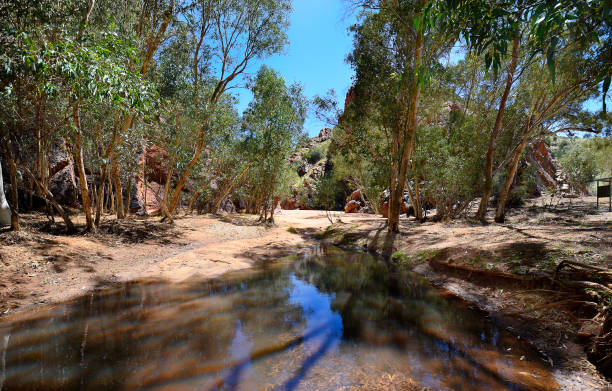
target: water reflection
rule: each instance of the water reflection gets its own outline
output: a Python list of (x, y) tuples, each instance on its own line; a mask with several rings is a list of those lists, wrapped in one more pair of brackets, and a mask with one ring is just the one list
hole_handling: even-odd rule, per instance
[(461, 390), (551, 390), (556, 384), (547, 369), (529, 348), (476, 313), (447, 302), (425, 280), (403, 271), (391, 270), (384, 261), (365, 254), (323, 246), (306, 255), (287, 258), (252, 271), (235, 272), (213, 281), (196, 281), (175, 285), (152, 281), (135, 282), (87, 295), (51, 308), (5, 318), (0, 324), (0, 391), (29, 390), (328, 390), (406, 390), (423, 388)]

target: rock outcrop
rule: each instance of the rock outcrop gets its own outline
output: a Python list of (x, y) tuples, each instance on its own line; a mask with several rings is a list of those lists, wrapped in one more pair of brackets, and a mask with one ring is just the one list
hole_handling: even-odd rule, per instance
[[(400, 215), (405, 214), (409, 216), (414, 214), (414, 210), (411, 204), (409, 195), (406, 191), (403, 196), (403, 199), (400, 205)], [(381, 215), (386, 218), (388, 217), (389, 209), (389, 200), (390, 194), (389, 190), (384, 190), (383, 197), (381, 201), (380, 210)]]
[(569, 179), (566, 173), (559, 169), (557, 163), (550, 152), (549, 148), (543, 139), (538, 139), (532, 143), (526, 152), (526, 159), (529, 164), (535, 168), (536, 176), (536, 183), (537, 189), (540, 194), (551, 189), (555, 192), (566, 197), (576, 197), (580, 195), (584, 195), (588, 193), (587, 189), (582, 186), (570, 183)]
[(231, 199), (228, 198), (223, 201), (222, 201), (218, 210), (217, 209), (217, 214), (220, 215), (225, 215), (235, 213), (237, 211), (235, 206)]
[(346, 200), (345, 213), (372, 213), (372, 209), (370, 204), (362, 190), (358, 189), (349, 195)]
[(60, 204), (73, 206), (77, 204), (80, 196), (80, 189), (74, 161), (70, 152), (70, 148), (62, 137), (58, 137), (54, 141), (49, 154), (49, 190)]
[(361, 206), (359, 202), (355, 200), (352, 200), (348, 202), (345, 207), (345, 213), (358, 213)]
[[(318, 136), (313, 137), (300, 144), (298, 148), (289, 158), (289, 163), (296, 170), (297, 174), (300, 178), (298, 182), (291, 185), (291, 195), (281, 200), (280, 205), (282, 209), (289, 210), (299, 209), (310, 210), (315, 208), (315, 194), (318, 182), (327, 172), (329, 165), (326, 154), (327, 149), (324, 143), (331, 139), (332, 129), (328, 128), (324, 128), (319, 132)], [(313, 151), (318, 152), (313, 155)]]

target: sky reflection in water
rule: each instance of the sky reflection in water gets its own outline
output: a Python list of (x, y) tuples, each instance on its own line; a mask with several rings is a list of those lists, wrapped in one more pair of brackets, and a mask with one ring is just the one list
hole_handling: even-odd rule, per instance
[(321, 246), (306, 254), (283, 259), (256, 269), (228, 274), (219, 279), (171, 284), (152, 281), (134, 282), (89, 294), (51, 308), (13, 315), (0, 321), (0, 391), (25, 390), (331, 390), (408, 390), (423, 387), (454, 390), (555, 390), (556, 383), (541, 360), (523, 343), (485, 319), (478, 313), (446, 301), (425, 280), (406, 271), (390, 270), (386, 262), (364, 253), (344, 251), (334, 247)]

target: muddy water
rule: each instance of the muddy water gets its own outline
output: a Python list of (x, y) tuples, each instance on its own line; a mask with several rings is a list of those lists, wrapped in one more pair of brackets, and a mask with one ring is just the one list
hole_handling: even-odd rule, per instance
[(366, 254), (322, 246), (307, 254), (290, 257), (247, 271), (231, 273), (215, 280), (199, 281), (195, 279), (179, 285), (152, 281), (134, 282), (92, 293), (53, 307), (5, 318), (0, 321), (0, 391), (19, 390), (209, 390), (414, 390), (426, 387), (437, 390), (549, 390), (557, 387), (544, 363), (520, 340), (498, 328), (480, 314), (445, 300), (423, 279), (409, 273), (390, 269), (384, 261)]

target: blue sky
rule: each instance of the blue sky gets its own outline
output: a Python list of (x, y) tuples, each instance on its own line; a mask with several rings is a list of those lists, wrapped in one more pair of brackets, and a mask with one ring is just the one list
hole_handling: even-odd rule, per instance
[[(259, 61), (251, 63), (248, 72), (254, 74), (263, 63), (282, 74), (288, 84), (299, 81), (304, 87), (305, 94), (309, 99), (317, 95), (325, 95), (330, 88), (335, 90), (341, 104), (343, 104), (345, 95), (350, 86), (353, 73), (349, 65), (344, 62), (345, 58), (352, 48), (352, 38), (348, 32), (348, 27), (355, 22), (355, 15), (347, 15), (347, 11), (343, 0), (293, 0), (294, 11), (291, 17), (291, 23), (288, 33), (290, 42), (284, 53)], [(325, 125), (319, 121), (310, 113), (304, 128), (312, 136), (316, 135)], [(239, 111), (242, 112), (247, 106), (252, 97), (249, 91), (245, 89), (240, 89), (235, 92), (239, 99)]]
[[(265, 64), (280, 73), (288, 84), (297, 82), (303, 85), (305, 94), (309, 99), (317, 95), (325, 95), (330, 89), (334, 89), (342, 107), (345, 95), (352, 82), (353, 71), (345, 61), (346, 56), (352, 49), (352, 38), (347, 28), (356, 22), (356, 14), (348, 12), (345, 0), (293, 0), (293, 12), (290, 19), (290, 27), (288, 31), (289, 43), (284, 52), (269, 58), (253, 62), (249, 65), (247, 77), (257, 72), (261, 65)], [(305, 129), (310, 136), (316, 136), (321, 129), (327, 126), (316, 119), (310, 112), (305, 124)], [(239, 100), (238, 110), (242, 113), (252, 98), (250, 92), (245, 88), (234, 90)], [(601, 98), (587, 101), (585, 108), (591, 111), (601, 111)], [(452, 64), (463, 58), (463, 51), (456, 47), (450, 57)], [(612, 110), (612, 102), (609, 102), (607, 110)]]

